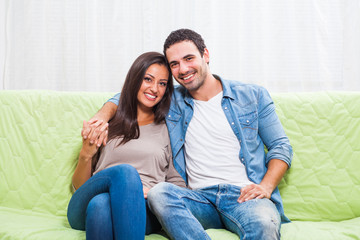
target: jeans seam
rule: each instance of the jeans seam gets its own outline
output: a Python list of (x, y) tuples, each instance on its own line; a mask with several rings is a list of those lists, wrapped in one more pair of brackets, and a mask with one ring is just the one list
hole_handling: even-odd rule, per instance
[[(177, 196), (181, 201), (184, 207), (190, 216), (193, 216), (196, 220), (197, 221), (198, 221), (201, 226), (202, 226), (198, 219), (196, 218), (186, 206), (183, 200), (185, 198), (196, 202), (205, 204), (212, 205), (210, 201), (208, 200), (207, 200), (208, 202), (199, 201), (194, 199), (187, 196), (180, 196), (177, 194), (176, 194)], [(204, 239), (209, 239), (209, 240), (212, 238), (209, 238), (208, 234), (207, 234), (205, 229), (203, 228), (204, 229), (203, 236), (206, 238)]]
[[(239, 222), (235, 220), (232, 216), (229, 215), (225, 212), (218, 208), (216, 209), (223, 214), (223, 216), (227, 218), (231, 221), (239, 228), (243, 235), (243, 239), (241, 240), (245, 240), (246, 238), (246, 234), (244, 230), (243, 229), (243, 228)], [(239, 237), (240, 239), (240, 236)]]

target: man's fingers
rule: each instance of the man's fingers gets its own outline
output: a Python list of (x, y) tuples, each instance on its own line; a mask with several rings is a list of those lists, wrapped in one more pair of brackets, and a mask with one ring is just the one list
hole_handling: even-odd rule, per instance
[(96, 122), (97, 121), (99, 120), (95, 118), (96, 119), (90, 119), (88, 122), (88, 124), (92, 124)]
[(97, 141), (97, 146), (100, 147), (102, 143), (103, 144), (105, 140), (106, 137), (107, 139), (107, 131), (108, 130), (104, 131), (101, 132), (99, 137)]
[(98, 139), (101, 132), (100, 131), (100, 127), (103, 122), (104, 121), (100, 120), (96, 122), (91, 125), (90, 125), (93, 130), (94, 128), (94, 131), (90, 139), (90, 143), (93, 144), (97, 142), (97, 138)]
[(100, 130), (100, 135), (97, 141), (97, 146), (100, 147), (102, 143), (103, 144), (106, 145), (108, 132), (108, 125), (110, 124), (106, 123), (104, 124), (103, 124)]
[(254, 185), (250, 185), (245, 187), (241, 190), (240, 198), (239, 196), (238, 201), (240, 203), (254, 199), (258, 199), (267, 198), (267, 194), (263, 188), (259, 185), (253, 184)]
[(108, 129), (108, 125), (110, 124), (106, 123), (104, 124), (103, 124), (100, 130), (102, 132), (103, 132)]
[(106, 130), (105, 133), (105, 137), (103, 141), (103, 145), (106, 146), (108, 138), (108, 130)]
[(92, 128), (96, 128), (100, 126), (103, 122), (103, 120), (96, 120), (96, 121), (90, 124), (89, 122), (89, 124)]
[(104, 121), (96, 119), (91, 119), (88, 121), (83, 120), (83, 128), (81, 132), (81, 136), (85, 139), (89, 138), (89, 135), (92, 129), (98, 127)]

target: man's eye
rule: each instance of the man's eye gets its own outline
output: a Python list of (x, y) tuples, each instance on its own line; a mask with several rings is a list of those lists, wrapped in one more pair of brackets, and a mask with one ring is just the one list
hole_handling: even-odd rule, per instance
[(188, 61), (192, 60), (192, 57), (189, 57), (185, 59)]
[(173, 68), (177, 66), (177, 63), (174, 63), (169, 66), (172, 68)]

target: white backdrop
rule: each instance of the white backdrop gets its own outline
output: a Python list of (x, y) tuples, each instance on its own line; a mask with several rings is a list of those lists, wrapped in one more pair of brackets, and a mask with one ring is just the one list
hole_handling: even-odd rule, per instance
[(220, 75), (225, 78), (263, 85), (273, 92), (334, 90), (360, 91), (360, 0), (195, 0), (63, 0), (0, 0), (0, 89), (47, 89), (69, 91), (119, 91), (130, 65), (139, 54), (146, 51), (162, 51), (162, 44), (169, 33), (179, 28), (190, 28), (200, 33), (204, 38), (210, 53), (210, 65), (212, 72)]

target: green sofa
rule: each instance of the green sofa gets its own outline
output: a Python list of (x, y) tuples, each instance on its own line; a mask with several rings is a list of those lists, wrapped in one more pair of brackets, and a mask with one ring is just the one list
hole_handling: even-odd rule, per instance
[[(85, 232), (71, 229), (66, 218), (67, 205), (71, 195), (71, 177), (76, 165), (81, 143), (80, 133), (82, 126), (82, 120), (90, 118), (113, 93), (85, 93), (30, 90), (32, 91), (0, 91), (0, 239), (85, 239)], [(277, 108), (277, 112), (289, 137), (294, 150), (294, 157), (291, 168), (287, 173), (279, 186), (283, 200), (286, 214), (293, 222), (281, 225), (282, 239), (298, 240), (321, 239), (360, 239), (360, 92), (318, 92), (316, 93), (300, 93), (272, 94)], [(236, 235), (223, 229), (209, 229), (208, 232), (212, 239), (238, 239)], [(157, 239), (167, 239), (163, 234), (146, 235), (146, 240)]]

